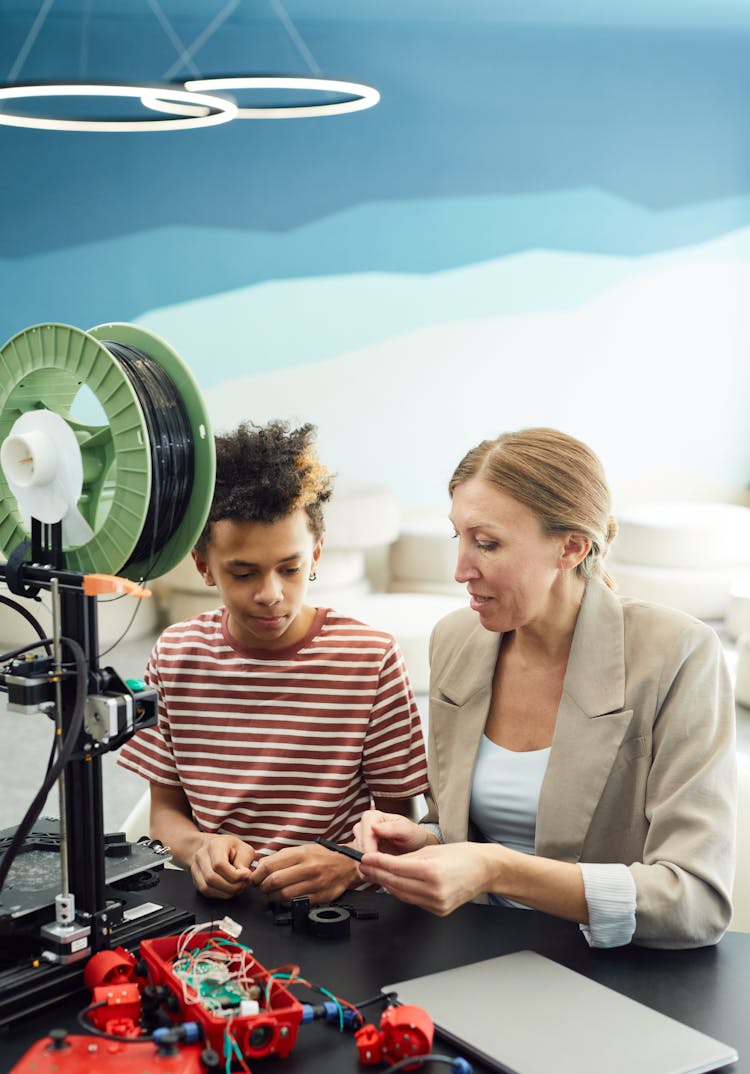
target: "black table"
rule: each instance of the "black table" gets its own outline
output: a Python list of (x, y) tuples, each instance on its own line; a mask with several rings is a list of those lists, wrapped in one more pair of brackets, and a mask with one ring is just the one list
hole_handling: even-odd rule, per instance
[[(750, 1072), (750, 1008), (747, 1001), (750, 976), (750, 934), (729, 933), (717, 947), (686, 951), (658, 951), (634, 947), (605, 950), (590, 949), (577, 926), (537, 912), (475, 905), (465, 906), (443, 920), (386, 895), (358, 893), (343, 899), (356, 907), (378, 910), (378, 920), (352, 920), (349, 939), (321, 940), (276, 924), (263, 896), (253, 889), (230, 903), (206, 900), (195, 892), (186, 873), (168, 870), (148, 896), (190, 909), (199, 923), (229, 915), (244, 926), (240, 939), (267, 969), (294, 962), (304, 976), (350, 1002), (359, 1003), (377, 993), (383, 984), (522, 949), (530, 949), (733, 1046), (739, 1051), (739, 1062), (723, 1069), (727, 1073)], [(251, 1061), (252, 1074), (330, 1074), (384, 1069), (360, 1066), (352, 1036), (322, 1022), (301, 1026), (294, 1049), (288, 1058), (271, 1057)], [(74, 1013), (85, 1004), (80, 997), (62, 1003), (12, 1027), (0, 1041), (1, 1069), (8, 1071), (32, 1043), (57, 1025), (79, 1033)], [(447, 1066), (427, 1063), (422, 1069), (427, 1074), (448, 1071)], [(319, 1002), (318, 995), (295, 989), (302, 1002)], [(377, 1025), (382, 1007), (374, 1006), (364, 1012)], [(453, 1055), (455, 1050), (436, 1039), (436, 1050)], [(472, 1060), (476, 1072), (487, 1069)]]

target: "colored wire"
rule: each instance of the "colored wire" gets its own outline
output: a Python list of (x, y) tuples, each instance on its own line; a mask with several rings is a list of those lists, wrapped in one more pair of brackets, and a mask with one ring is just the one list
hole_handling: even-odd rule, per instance
[(151, 457), (151, 495), (140, 537), (125, 566), (142, 561), (149, 563), (146, 578), (153, 569), (160, 554), (183, 520), (188, 504), (194, 480), (194, 444), (190, 422), (182, 400), (166, 371), (160, 364), (135, 347), (111, 341), (101, 341), (123, 368), (133, 388), (141, 408), (148, 435)]
[(472, 1074), (473, 1069), (466, 1059), (431, 1053), (430, 1054), (405, 1057), (386, 1069), (382, 1074), (393, 1074), (408, 1067), (413, 1067), (417, 1064), (421, 1065), (428, 1061), (444, 1063), (450, 1065), (455, 1074)]
[(252, 1074), (247, 1064), (236, 1040), (231, 1033), (231, 1019), (225, 1030), (224, 1050), (225, 1056), (225, 1074), (231, 1074), (232, 1057), (235, 1056), (239, 1062), (245, 1074)]

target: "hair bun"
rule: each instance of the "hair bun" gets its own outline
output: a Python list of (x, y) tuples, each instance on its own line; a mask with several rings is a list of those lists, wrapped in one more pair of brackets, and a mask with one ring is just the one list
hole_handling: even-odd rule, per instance
[(610, 516), (608, 520), (607, 526), (606, 539), (607, 545), (611, 544), (618, 532), (618, 524), (614, 517)]

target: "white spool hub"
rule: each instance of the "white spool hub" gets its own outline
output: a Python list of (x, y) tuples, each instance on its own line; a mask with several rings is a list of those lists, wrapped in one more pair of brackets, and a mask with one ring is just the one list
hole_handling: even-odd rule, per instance
[(8, 485), (17, 503), (19, 512), (26, 526), (30, 529), (32, 517), (46, 524), (62, 522), (63, 542), (71, 546), (80, 546), (92, 538), (94, 532), (77, 509), (83, 483), (83, 468), (81, 452), (74, 432), (59, 414), (44, 409), (35, 409), (26, 412), (17, 419), (0, 447), (0, 463)]

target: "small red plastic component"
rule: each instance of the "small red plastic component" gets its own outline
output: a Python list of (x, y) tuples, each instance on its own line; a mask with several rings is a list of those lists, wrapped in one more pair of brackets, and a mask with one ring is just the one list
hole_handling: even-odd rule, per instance
[(92, 956), (89, 960), (84, 970), (84, 981), (87, 987), (92, 991), (99, 986), (116, 982), (128, 982), (135, 979), (136, 958), (123, 948), (119, 947), (113, 950), (104, 950)]
[[(98, 1029), (118, 1035), (135, 1036), (140, 1035), (141, 995), (138, 985), (134, 983), (114, 984), (97, 986), (92, 992), (92, 1004), (103, 1003), (101, 1007), (95, 1006), (91, 1009), (88, 1016), (90, 1020)], [(127, 1023), (132, 1031), (124, 1032), (113, 1027), (115, 1023)]]
[(356, 1032), (354, 1036), (359, 1055), (360, 1062), (364, 1065), (373, 1065), (382, 1061), (381, 1033), (373, 1024), (366, 1024)]
[[(390, 1006), (383, 1014), (380, 1021), (382, 1057), (385, 1062), (393, 1064), (412, 1055), (416, 1057), (430, 1053), (434, 1036), (434, 1024), (426, 1011), (415, 1005)], [(414, 1069), (420, 1064), (405, 1065), (404, 1070)]]

